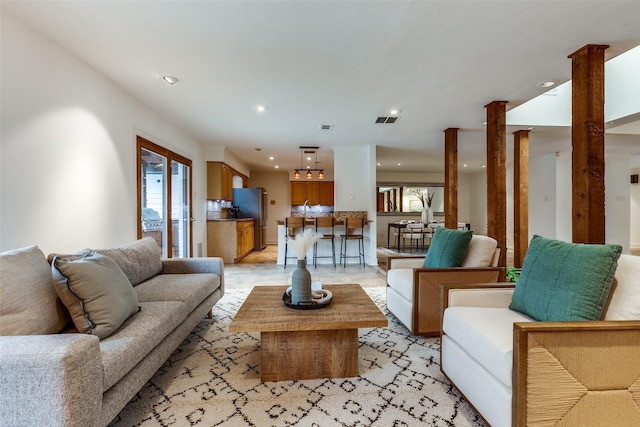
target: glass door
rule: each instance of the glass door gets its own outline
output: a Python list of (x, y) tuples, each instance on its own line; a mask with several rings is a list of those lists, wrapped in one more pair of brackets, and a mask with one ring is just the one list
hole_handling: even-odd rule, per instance
[(171, 165), (172, 201), (171, 205), (172, 231), (172, 257), (188, 257), (190, 253), (191, 242), (190, 235), (191, 225), (190, 190), (190, 166), (173, 159)]
[(161, 249), (163, 257), (190, 257), (192, 252), (192, 233), (191, 226), (192, 218), (191, 195), (191, 160), (174, 153), (143, 138), (138, 137), (138, 211), (140, 220), (138, 224), (138, 238), (150, 236), (154, 238)]

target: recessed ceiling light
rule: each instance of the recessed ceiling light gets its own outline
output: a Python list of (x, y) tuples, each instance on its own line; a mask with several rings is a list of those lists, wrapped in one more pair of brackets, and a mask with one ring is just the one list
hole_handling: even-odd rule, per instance
[(256, 108), (257, 111), (260, 112), (264, 112), (268, 110), (269, 108), (268, 106), (262, 105), (257, 105)]
[(467, 164), (463, 164), (463, 167), (467, 167)]
[(548, 88), (554, 86), (556, 83), (553, 81), (546, 81), (538, 83), (538, 86), (542, 88)]
[(275, 165), (275, 168), (278, 169), (279, 167), (279, 165)]
[(486, 168), (486, 164), (485, 166), (483, 163), (482, 168)]
[(397, 163), (397, 166), (401, 166), (401, 163)]
[(379, 162), (377, 162), (377, 166), (381, 166), (381, 163)]
[(269, 160), (274, 160), (274, 158), (275, 157), (271, 156), (270, 155)]
[(168, 84), (172, 85), (178, 82), (178, 78), (173, 76), (171, 76), (165, 75), (167, 76), (163, 76), (163, 78)]

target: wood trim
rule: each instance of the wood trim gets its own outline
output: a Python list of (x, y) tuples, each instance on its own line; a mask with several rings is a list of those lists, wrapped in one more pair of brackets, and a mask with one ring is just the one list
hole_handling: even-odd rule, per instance
[(572, 228), (572, 241), (578, 243), (604, 244), (606, 239), (605, 220), (605, 169), (604, 146), (604, 52), (608, 45), (587, 45), (568, 56), (572, 61)]
[(445, 227), (451, 229), (457, 229), (458, 217), (458, 128), (449, 128), (444, 131), (445, 135), (445, 185), (444, 189), (445, 195), (444, 205), (445, 219)]
[[(498, 241), (498, 247), (505, 248), (500, 254), (498, 263), (499, 267), (506, 267), (507, 232), (506, 217), (506, 107), (507, 101), (493, 101), (485, 106), (487, 117), (486, 135), (487, 151), (487, 234)], [(499, 281), (506, 281), (506, 274), (502, 272)]]
[(442, 327), (441, 290), (442, 284), (455, 283), (464, 288), (466, 283), (487, 282), (495, 282), (500, 274), (501, 269), (497, 267), (487, 267), (469, 268), (462, 267), (458, 268), (441, 268), (433, 269), (417, 268), (413, 269), (413, 297), (411, 331), (413, 335), (428, 336), (440, 336)]
[(528, 248), (528, 210), (529, 180), (528, 176), (529, 156), (529, 130), (520, 130), (514, 133), (514, 266), (519, 268), (523, 266), (524, 257)]

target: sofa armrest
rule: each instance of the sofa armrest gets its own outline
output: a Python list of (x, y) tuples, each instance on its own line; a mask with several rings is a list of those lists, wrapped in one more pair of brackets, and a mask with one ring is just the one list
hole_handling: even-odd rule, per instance
[(220, 286), (223, 291), (224, 289), (224, 260), (220, 257), (198, 257), (196, 258), (174, 258), (162, 259), (162, 274), (218, 274), (220, 277)]
[(438, 335), (440, 331), (441, 316), (440, 293), (440, 284), (488, 282), (497, 281), (501, 268), (462, 268), (443, 268), (431, 269), (419, 268), (413, 269), (413, 293), (412, 334), (417, 335)]
[(584, 322), (531, 322), (514, 324), (513, 369), (513, 425), (557, 424), (562, 420), (572, 425), (608, 425), (614, 420), (624, 420), (625, 425), (640, 425), (640, 412), (638, 408), (640, 395), (640, 321), (588, 321)]
[(9, 336), (0, 336), (0, 419), (9, 425), (30, 425), (93, 426), (96, 417), (101, 411), (103, 392), (103, 370), (98, 337), (85, 334), (57, 334), (55, 335)]
[(453, 306), (487, 307), (502, 308), (508, 308), (511, 302), (513, 292), (515, 288), (515, 283), (500, 282), (496, 283), (467, 283), (445, 284), (441, 285), (441, 308), (443, 312), (447, 308)]
[(423, 266), (425, 257), (423, 256), (404, 256), (400, 257), (387, 257), (387, 270), (392, 269), (407, 269), (420, 268)]

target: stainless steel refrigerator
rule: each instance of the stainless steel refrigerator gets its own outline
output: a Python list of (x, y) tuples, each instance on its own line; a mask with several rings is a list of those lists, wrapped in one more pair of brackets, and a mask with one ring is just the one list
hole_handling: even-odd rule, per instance
[(262, 250), (266, 248), (267, 216), (267, 193), (265, 188), (233, 188), (233, 205), (239, 207), (238, 216), (242, 218), (253, 218), (255, 223), (254, 236), (254, 250)]

